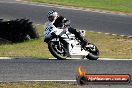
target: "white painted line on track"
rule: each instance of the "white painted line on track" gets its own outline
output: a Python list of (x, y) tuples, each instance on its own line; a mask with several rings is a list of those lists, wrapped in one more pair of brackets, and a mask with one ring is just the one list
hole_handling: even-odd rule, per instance
[(43, 3), (33, 2), (23, 1), (24, 4), (28, 4), (36, 6), (41, 6), (50, 7), (54, 7), (64, 9), (78, 10), (83, 11), (94, 12), (108, 14), (121, 15), (132, 15), (132, 14), (120, 12), (117, 12), (105, 10), (96, 9), (90, 8), (84, 8), (71, 6), (67, 6), (54, 4), (47, 4)]
[[(82, 60), (79, 58), (66, 58), (66, 60), (80, 60), (78, 59)], [(56, 58), (47, 58), (53, 60), (58, 59)], [(86, 59), (85, 57), (84, 59)]]
[(41, 24), (35, 24), (38, 25), (43, 25)]
[[(122, 59), (110, 58), (100, 58), (97, 60), (132, 60), (132, 58), (130, 59)], [(67, 60), (83, 60), (84, 59), (77, 58), (67, 58)], [(0, 57), (0, 59), (13, 59), (13, 57)], [(47, 59), (53, 60), (57, 60), (57, 58), (49, 58)], [(85, 59), (89, 60), (87, 58), (83, 58)], [(18, 56), (18, 58), (19, 58), (19, 57)], [(25, 57), (24, 56), (24, 58), (25, 58)]]
[(19, 80), (21, 81), (30, 82), (28, 81), (37, 82), (76, 82), (76, 80)]
[(21, 0), (15, 0), (18, 1), (23, 1)]
[(0, 59), (11, 59), (13, 58), (7, 57), (0, 57)]
[(113, 36), (117, 36), (117, 34), (112, 34)]
[(8, 81), (0, 81), (1, 82), (70, 82), (71, 84), (71, 82), (75, 83), (77, 81), (75, 80), (18, 80), (14, 81), (8, 80), (10, 81), (6, 80)]
[[(100, 58), (97, 60), (132, 60), (132, 59), (121, 59), (109, 58)], [(80, 60), (78, 59), (82, 60), (83, 60), (83, 59), (77, 58), (67, 58), (68, 60), (72, 59), (70, 60)], [(54, 60), (57, 58), (50, 58), (48, 59)], [(83, 58), (86, 59), (88, 58)]]
[(128, 36), (128, 38), (132, 38), (132, 36)]
[[(90, 12), (94, 12), (108, 14), (121, 15), (130, 15), (131, 17), (132, 14), (130, 13), (117, 12), (104, 10), (97, 9), (89, 8), (73, 7), (74, 6), (67, 6), (52, 4), (47, 4), (43, 3), (31, 2), (19, 0), (17, 0), (13, 2), (1, 1), (0, 2), (1, 3), (12, 3), (22, 4), (36, 6), (40, 6), (44, 7), (42, 6), (47, 7), (53, 7), (57, 8), (66, 9), (77, 10)], [(20, 3), (20, 2), (21, 2), (22, 3)]]
[[(120, 13), (119, 14), (117, 13), (106, 11), (102, 11), (94, 9), (89, 8), (87, 9), (74, 7), (70, 7), (70, 8), (67, 6), (60, 5), (48, 4), (41, 3), (31, 2), (19, 0), (16, 0), (16, 2), (10, 2), (4, 1), (0, 1), (0, 3), (13, 3), (27, 5), (37, 6), (44, 7), (52, 7), (64, 9), (78, 10), (83, 11), (88, 11), (93, 12), (104, 13), (109, 14), (107, 13), (111, 14), (122, 15), (128, 15), (130, 14)], [(132, 36), (127, 35), (129, 36), (125, 35), (119, 35), (120, 36), (125, 37), (132, 38)], [(111, 35), (118, 36), (118, 35), (118, 34), (104, 33), (107, 35)], [(23, 1), (21, 3), (18, 1)], [(101, 32), (96, 32), (99, 33), (103, 33)], [(132, 15), (131, 13), (130, 15)], [(94, 31), (93, 30), (93, 32), (94, 32)]]
[(110, 35), (110, 33), (105, 33), (106, 35)]
[(100, 34), (103, 32), (96, 32)]
[(99, 58), (99, 60), (132, 60), (132, 59), (121, 59), (109, 58)]
[(98, 32), (94, 31), (89, 31), (87, 32), (92, 32), (100, 34), (102, 33), (106, 35), (118, 36), (123, 37), (132, 38), (132, 36), (127, 35), (115, 34), (102, 32), (98, 31), (100, 32), (96, 31)]

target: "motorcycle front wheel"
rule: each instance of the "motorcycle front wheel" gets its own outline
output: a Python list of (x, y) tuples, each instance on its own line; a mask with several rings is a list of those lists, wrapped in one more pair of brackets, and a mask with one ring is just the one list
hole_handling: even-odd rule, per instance
[(99, 57), (99, 50), (98, 49), (94, 44), (90, 43), (89, 43), (86, 48), (86, 49), (89, 53), (86, 57), (87, 59), (92, 60), (97, 60)]
[(67, 57), (68, 56), (67, 51), (62, 43), (58, 41), (57, 42), (55, 41), (50, 41), (48, 44), (48, 48), (52, 55), (59, 60), (65, 60)]

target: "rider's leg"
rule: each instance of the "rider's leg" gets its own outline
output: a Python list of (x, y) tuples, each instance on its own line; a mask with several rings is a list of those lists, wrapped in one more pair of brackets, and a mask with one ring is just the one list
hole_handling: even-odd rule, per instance
[(76, 38), (77, 38), (82, 42), (84, 46), (87, 44), (87, 40), (82, 37), (78, 31), (77, 33), (77, 30), (73, 28), (70, 27), (68, 30), (69, 32), (74, 34)]

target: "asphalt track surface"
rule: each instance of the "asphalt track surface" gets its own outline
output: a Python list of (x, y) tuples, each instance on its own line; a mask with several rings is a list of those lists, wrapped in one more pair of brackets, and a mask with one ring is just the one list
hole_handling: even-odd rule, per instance
[(81, 66), (86, 70), (87, 74), (128, 74), (132, 75), (132, 62), (131, 60), (126, 61), (104, 60), (91, 61), (87, 60), (57, 60), (39, 59), (32, 59), (24, 58), (26, 59), (20, 58), (22, 59), (7, 59), (9, 60), (1, 59), (0, 62), (0, 81), (13, 81), (30, 80), (75, 80), (76, 76), (78, 70), (77, 70), (79, 66)]
[[(115, 61), (111, 60), (99, 60), (95, 61), (83, 60), (51, 60), (45, 59), (47, 60), (41, 59), (35, 59), (22, 58), (18, 59), (11, 59), (7, 60), (3, 59), (0, 60), (0, 80), (1, 82), (18, 81), (33, 81), (56, 80), (75, 80), (78, 67), (81, 66), (85, 69), (88, 74), (128, 74), (132, 75), (132, 61), (126, 60), (128, 61), (123, 61), (119, 60)], [(118, 34), (131, 35), (132, 31), (132, 18), (131, 16), (121, 15), (105, 14), (93, 12), (88, 12), (76, 10), (65, 9), (65, 10), (61, 8), (55, 8), (58, 12), (62, 14), (66, 17), (71, 19), (74, 26), (78, 28), (88, 28), (94, 31), (98, 31), (116, 33)], [(46, 20), (46, 14), (48, 10), (53, 9), (53, 7), (48, 7), (32, 5), (23, 4), (9, 3), (0, 3), (0, 14), (1, 18), (8, 19), (24, 18), (28, 18), (35, 22), (40, 23), (44, 23)], [(110, 84), (106, 85), (102, 84), (96, 85), (90, 85), (82, 87), (91, 88), (132, 88), (131, 84), (121, 84), (123, 85), (116, 84), (114, 85)], [(11, 0), (14, 1), (16, 0)]]
[[(76, 79), (77, 71), (78, 67), (81, 66), (85, 69), (87, 74), (128, 74), (132, 75), (132, 60), (123, 61), (119, 60), (99, 60), (95, 61), (83, 60), (57, 60), (39, 59), (21, 58), (17, 58), (15, 59), (1, 59), (0, 62), (0, 80), (1, 82), (5, 82), (28, 81), (36, 81), (53, 80), (74, 80)], [(115, 88), (114, 86), (118, 86), (116, 88), (130, 88), (132, 87), (131, 84), (129, 84), (121, 85), (125, 87), (119, 87), (122, 86), (118, 84), (114, 85), (110, 84), (112, 86), (107, 85), (107, 88)], [(104, 85), (98, 85), (102, 88), (106, 88), (106, 86)], [(95, 83), (94, 88), (98, 88), (98, 87)]]
[(0, 7), (0, 17), (5, 19), (14, 19), (19, 18), (17, 19), (23, 18), (27, 18), (36, 23), (40, 23), (43, 24), (45, 23), (47, 19), (46, 16), (48, 11), (52, 9), (56, 10), (60, 14), (71, 20), (71, 22), (72, 26), (78, 29), (84, 29), (88, 31), (92, 31), (101, 32), (123, 35), (125, 35), (132, 36), (132, 15), (119, 15), (107, 13), (103, 13), (87, 11), (73, 10), (68, 8), (64, 8), (52, 6), (45, 5), (31, 4), (30, 5), (25, 3), (25, 4), (20, 2), (16, 3), (8, 3), (11, 2), (15, 2), (15, 0), (1, 0)]

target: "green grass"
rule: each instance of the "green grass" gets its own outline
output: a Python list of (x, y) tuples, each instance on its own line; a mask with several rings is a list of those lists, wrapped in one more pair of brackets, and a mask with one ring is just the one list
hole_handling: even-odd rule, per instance
[[(49, 53), (47, 46), (47, 44), (43, 42), (43, 38), (41, 37), (41, 38), (33, 40), (27, 41), (21, 43), (17, 43), (11, 44), (0, 45), (0, 56), (16, 57), (41, 57), (39, 58), (44, 57), (42, 58), (46, 57), (45, 58), (53, 56)], [(42, 24), (41, 26), (37, 26), (38, 31), (41, 36), (43, 34), (43, 29)]]
[(0, 83), (0, 88), (81, 88), (77, 85), (71, 84), (62, 83), (48, 82), (18, 82), (14, 83), (16, 82), (12, 83), (14, 82), (8, 82), (10, 83), (7, 82), (5, 83)]
[(101, 55), (101, 57), (116, 58), (132, 58), (132, 38), (122, 37), (120, 36), (106, 35), (102, 33), (101, 34), (93, 33), (87, 33), (86, 39), (88, 39), (94, 43), (96, 45), (97, 45), (100, 51)]
[(132, 0), (24, 0), (27, 1), (37, 2), (44, 3), (57, 4), (61, 5), (72, 6), (79, 7), (90, 8), (99, 9), (108, 10), (117, 11), (128, 12), (132, 12)]
[[(100, 52), (100, 57), (117, 58), (132, 58), (132, 38), (117, 36), (110, 35), (106, 35), (103, 33), (101, 33), (87, 32), (85, 38), (95, 44), (99, 48)], [(27, 41), (21, 43), (17, 43), (11, 44), (0, 45), (0, 56), (10, 56), (15, 57), (13, 56), (19, 57), (17, 56), (24, 57), (33, 57), (44, 58), (53, 57), (50, 53), (48, 49), (47, 44), (43, 42), (43, 37), (41, 37), (41, 38), (33, 40)], [(44, 25), (38, 25), (40, 26), (36, 26), (39, 33), (41, 36), (43, 33), (43, 28), (42, 26)]]

